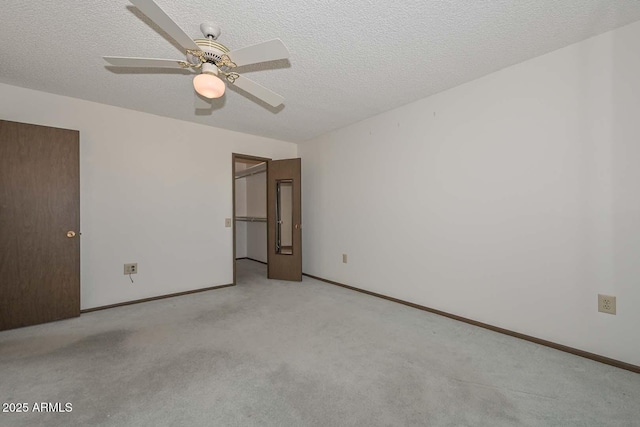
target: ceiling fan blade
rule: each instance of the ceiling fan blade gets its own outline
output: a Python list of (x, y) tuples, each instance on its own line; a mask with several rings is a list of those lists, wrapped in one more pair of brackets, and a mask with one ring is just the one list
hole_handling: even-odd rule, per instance
[(185, 49), (196, 50), (200, 50), (196, 43), (156, 4), (153, 0), (130, 0), (140, 11), (154, 22)]
[(280, 39), (274, 39), (265, 42), (243, 48), (229, 52), (227, 56), (238, 66), (288, 58), (290, 54), (286, 47)]
[(284, 101), (284, 97), (266, 88), (252, 80), (242, 76), (238, 76), (233, 83), (236, 86), (252, 95), (274, 107), (278, 106)]
[(212, 107), (211, 99), (207, 99), (207, 98), (200, 96), (194, 89), (194, 108), (197, 109), (211, 109)]
[(122, 67), (137, 67), (160, 68), (185, 68), (180, 65), (180, 63), (185, 61), (165, 59), (143, 58), (115, 57), (102, 57), (111, 65)]

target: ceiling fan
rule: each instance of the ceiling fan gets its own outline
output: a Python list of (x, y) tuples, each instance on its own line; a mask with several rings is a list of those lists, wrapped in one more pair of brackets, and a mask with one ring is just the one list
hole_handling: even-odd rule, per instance
[[(181, 46), (185, 49), (186, 60), (155, 59), (151, 58), (103, 57), (110, 65), (122, 67), (170, 68), (199, 70), (200, 74), (194, 77), (193, 82), (195, 91), (204, 97), (210, 99), (222, 97), (226, 87), (222, 77), (230, 84), (234, 85), (272, 106), (278, 106), (283, 102), (284, 98), (254, 81), (235, 72), (235, 68), (250, 64), (289, 58), (289, 52), (281, 40), (276, 39), (232, 51), (216, 41), (222, 31), (216, 24), (202, 23), (200, 27), (205, 39), (192, 39), (152, 0), (130, 0), (140, 11), (154, 22)], [(205, 102), (196, 97), (196, 104)], [(211, 106), (208, 102), (204, 106)]]

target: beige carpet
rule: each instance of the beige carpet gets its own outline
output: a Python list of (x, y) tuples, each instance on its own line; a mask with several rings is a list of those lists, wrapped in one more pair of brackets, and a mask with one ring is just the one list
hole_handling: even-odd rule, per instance
[(640, 426), (640, 375), (629, 372), (366, 295), (306, 278), (301, 284), (266, 280), (265, 266), (249, 261), (240, 261), (239, 286), (86, 314), (79, 318), (0, 333), (0, 402), (27, 403), (31, 410), (35, 402), (71, 403), (73, 412), (51, 413), (0, 413), (0, 426), (387, 426)]

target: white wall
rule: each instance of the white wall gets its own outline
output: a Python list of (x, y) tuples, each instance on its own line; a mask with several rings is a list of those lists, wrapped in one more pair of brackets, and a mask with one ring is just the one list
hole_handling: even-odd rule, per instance
[(247, 225), (247, 257), (258, 261), (267, 262), (267, 227), (265, 222), (249, 222)]
[[(0, 119), (80, 130), (81, 208), (81, 305), (83, 309), (170, 293), (232, 283), (232, 229), (224, 227), (225, 219), (232, 217), (232, 152), (274, 158), (296, 157), (298, 147), (294, 144), (200, 125), (56, 95), (0, 84)], [(133, 285), (123, 273), (123, 263), (137, 262), (139, 270)]]
[(236, 233), (236, 258), (247, 258), (247, 223), (243, 221), (235, 221)]
[[(613, 358), (640, 366), (640, 261), (640, 22), (617, 30), (503, 70), (461, 86), (333, 132), (303, 144), (299, 150), (303, 160), (304, 272)], [(614, 316), (597, 312), (597, 293), (617, 295), (618, 315)], [(348, 253), (349, 264), (341, 264), (341, 253)]]

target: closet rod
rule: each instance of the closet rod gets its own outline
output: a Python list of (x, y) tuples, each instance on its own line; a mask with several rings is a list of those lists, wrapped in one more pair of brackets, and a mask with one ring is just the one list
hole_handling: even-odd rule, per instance
[(254, 166), (252, 166), (246, 169), (238, 171), (235, 172), (235, 179), (242, 178), (260, 173), (266, 172), (267, 170), (267, 164), (263, 162)]
[(266, 222), (267, 220), (267, 218), (259, 217), (252, 217), (240, 216), (236, 216), (236, 221), (256, 222)]
[(235, 177), (235, 179), (245, 178), (246, 177), (256, 175), (262, 173), (266, 173), (266, 170), (262, 170), (264, 171), (260, 171), (243, 174), (240, 175), (240, 174)]

